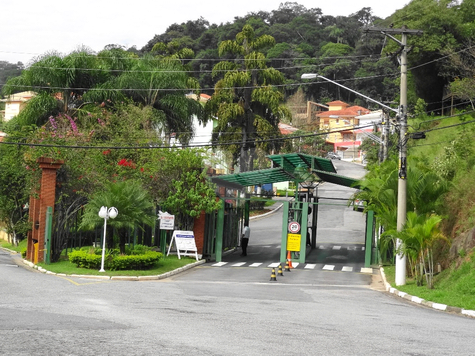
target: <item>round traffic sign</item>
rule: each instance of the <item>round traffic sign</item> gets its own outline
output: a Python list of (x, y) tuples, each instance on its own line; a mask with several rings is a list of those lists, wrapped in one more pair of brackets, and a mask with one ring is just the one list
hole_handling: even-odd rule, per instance
[(294, 222), (290, 222), (288, 226), (288, 230), (293, 233), (298, 233), (300, 230), (300, 224), (298, 222), (292, 221)]

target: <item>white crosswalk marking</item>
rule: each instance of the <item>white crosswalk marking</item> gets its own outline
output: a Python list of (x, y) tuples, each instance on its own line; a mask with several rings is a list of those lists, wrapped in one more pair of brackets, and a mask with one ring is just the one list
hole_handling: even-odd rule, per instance
[(278, 267), (280, 263), (276, 262), (278, 263), (272, 263), (267, 266), (270, 268), (274, 268)]
[(248, 267), (258, 267), (263, 264), (261, 263), (253, 263)]
[(315, 269), (316, 265), (317, 264), (308, 264), (303, 268), (306, 269)]
[(322, 249), (325, 249), (325, 246), (321, 245), (317, 248), (324, 250)]
[(368, 273), (372, 274), (373, 273), (373, 269), (371, 268), (361, 268), (361, 273)]
[(333, 246), (333, 248), (331, 249), (336, 250), (340, 250), (341, 248), (341, 246)]
[(333, 271), (335, 267), (334, 265), (325, 265), (323, 268), (323, 270), (328, 270)]
[(293, 268), (297, 268), (299, 264), (299, 262), (292, 262), (292, 266)]
[(353, 271), (353, 267), (345, 266), (342, 268), (343, 273), (344, 272), (351, 272)]
[(225, 265), (229, 262), (219, 262), (212, 265), (214, 267), (220, 267)]
[(238, 262), (240, 263), (236, 263), (231, 266), (236, 267), (242, 266), (247, 263), (245, 262)]

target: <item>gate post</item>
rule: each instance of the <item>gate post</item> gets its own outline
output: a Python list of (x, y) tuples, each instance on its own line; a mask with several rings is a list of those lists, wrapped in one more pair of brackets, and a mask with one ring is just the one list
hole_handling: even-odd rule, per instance
[(48, 206), (47, 209), (46, 215), (45, 236), (44, 258), (44, 260), (46, 264), (50, 264), (51, 262), (51, 242), (52, 228), (53, 210), (51, 206)]
[(369, 210), (366, 215), (366, 232), (365, 253), (365, 267), (370, 267), (372, 262), (372, 244), (374, 232), (374, 212), (375, 211)]
[(302, 204), (301, 223), (301, 232), (300, 230), (301, 236), (299, 259), (298, 258), (299, 263), (305, 263), (306, 259), (306, 254), (307, 236), (308, 214), (308, 207), (309, 205), (307, 201), (300, 203)]
[(287, 241), (288, 223), (289, 209), (289, 201), (284, 201), (283, 208), (282, 229), (281, 250), (280, 257), (280, 261), (281, 263), (285, 263), (286, 259)]
[(224, 229), (225, 203), (223, 199), (222, 202), (220, 209), (218, 211), (217, 221), (216, 234), (216, 241), (215, 250), (216, 258), (216, 262), (221, 262), (222, 260), (223, 248), (223, 237)]

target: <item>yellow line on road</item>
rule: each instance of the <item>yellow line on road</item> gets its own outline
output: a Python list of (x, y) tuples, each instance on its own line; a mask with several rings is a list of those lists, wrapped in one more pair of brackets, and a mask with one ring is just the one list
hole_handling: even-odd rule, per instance
[(63, 276), (56, 276), (63, 279), (77, 286), (87, 285), (96, 284), (107, 282), (112, 282), (109, 280), (102, 280), (90, 282), (83, 283), (79, 283), (69, 278), (67, 278)]

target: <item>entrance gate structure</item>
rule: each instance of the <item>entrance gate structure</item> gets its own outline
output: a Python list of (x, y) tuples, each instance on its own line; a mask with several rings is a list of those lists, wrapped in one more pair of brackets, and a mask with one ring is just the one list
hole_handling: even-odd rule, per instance
[[(300, 252), (294, 255), (295, 261), (306, 263), (306, 247), (308, 242), (312, 249), (316, 248), (318, 207), (320, 203), (317, 194), (312, 194), (309, 188), (305, 192), (299, 191), (299, 186), (310, 187), (309, 183), (322, 181), (358, 189), (357, 180), (349, 177), (338, 175), (332, 161), (324, 158), (298, 153), (291, 154), (275, 155), (266, 156), (273, 162), (273, 168), (213, 177), (212, 181), (219, 186), (229, 187), (234, 189), (279, 182), (290, 181), (295, 182), (296, 189), (295, 194), (295, 200), (291, 202), (285, 200), (283, 210), (282, 233), (280, 260), (281, 264), (286, 261), (290, 240), (295, 247), (296, 243), (301, 245), (296, 250)], [(224, 196), (222, 207), (213, 223), (216, 227), (213, 246), (214, 250), (213, 257), (217, 262), (221, 262), (225, 239), (224, 235), (226, 200), (237, 198)], [(365, 266), (368, 267), (375, 262), (376, 254), (376, 241), (374, 237), (374, 214), (371, 210), (366, 213), (365, 254)], [(245, 199), (244, 209), (238, 210), (245, 224), (249, 222), (249, 199)], [(289, 231), (289, 222), (296, 222), (300, 227), (300, 236)], [(309, 217), (313, 223), (310, 227), (310, 232), (307, 237)]]

